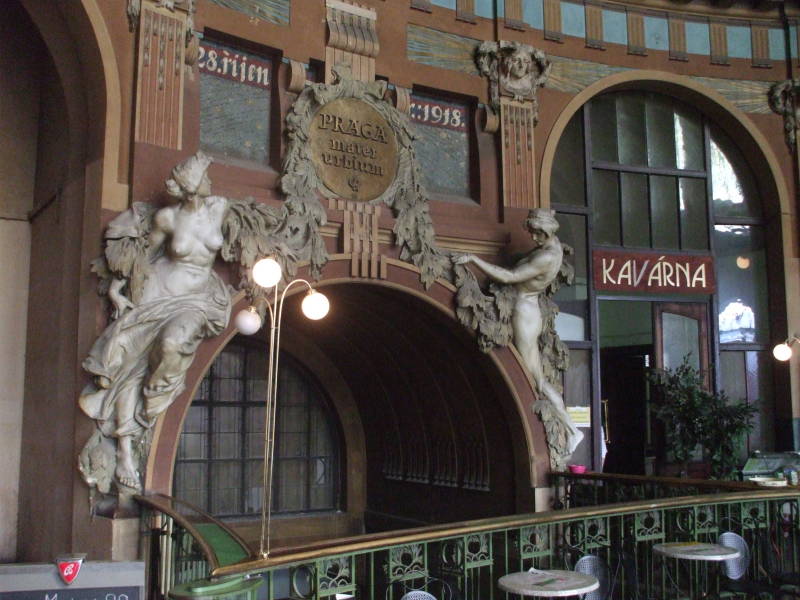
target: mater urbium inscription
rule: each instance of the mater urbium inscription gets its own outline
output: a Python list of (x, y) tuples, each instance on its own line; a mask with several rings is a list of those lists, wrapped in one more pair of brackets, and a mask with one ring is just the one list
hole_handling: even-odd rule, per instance
[(340, 98), (323, 105), (314, 116), (310, 130), (311, 155), (318, 175), (327, 189), (338, 197), (354, 200), (367, 201), (379, 197), (391, 184), (395, 177), (397, 169), (397, 142), (394, 132), (386, 120), (372, 106), (361, 100), (353, 98)]

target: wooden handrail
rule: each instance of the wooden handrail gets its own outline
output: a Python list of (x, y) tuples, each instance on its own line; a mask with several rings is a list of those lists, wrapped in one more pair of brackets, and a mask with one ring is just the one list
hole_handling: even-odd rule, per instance
[(568, 472), (555, 472), (550, 475), (573, 479), (616, 482), (628, 482), (638, 484), (657, 484), (675, 487), (694, 487), (700, 489), (727, 489), (732, 491), (760, 489), (759, 485), (749, 481), (737, 481), (698, 479), (675, 477), (659, 477), (640, 475), (588, 472), (580, 474)]
[(793, 488), (782, 488), (777, 490), (762, 489), (721, 494), (711, 494), (676, 497), (654, 501), (639, 501), (499, 517), (444, 524), (420, 528), (328, 540), (324, 542), (275, 550), (265, 559), (260, 558), (242, 561), (228, 566), (212, 569), (211, 577), (225, 577), (259, 572), (283, 565), (306, 562), (332, 556), (373, 551), (384, 547), (432, 541), (440, 538), (455, 537), (496, 530), (511, 529), (577, 519), (712, 503), (718, 503), (800, 496), (800, 490)]
[(216, 551), (208, 542), (192, 521), (175, 509), (174, 504), (180, 504), (185, 506), (202, 517), (203, 521), (217, 526), (241, 546), (244, 552), (252, 557), (254, 556), (247, 544), (240, 535), (222, 522), (195, 506), (189, 503), (160, 493), (144, 495), (135, 495), (134, 499), (141, 504), (159, 512), (166, 514), (186, 530), (199, 544), (212, 572), (220, 567)]

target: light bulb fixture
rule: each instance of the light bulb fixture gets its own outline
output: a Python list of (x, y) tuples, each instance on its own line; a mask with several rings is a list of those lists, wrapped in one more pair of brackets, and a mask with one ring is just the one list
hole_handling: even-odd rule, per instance
[(257, 310), (256, 307), (251, 305), (237, 313), (234, 321), (236, 329), (242, 334), (247, 335), (251, 335), (257, 332), (261, 327), (262, 323), (262, 319)]
[(305, 316), (312, 320), (318, 320), (323, 318), (328, 314), (330, 307), (330, 303), (325, 295), (311, 288), (303, 300), (301, 305), (301, 309)]
[(749, 268), (751, 264), (750, 258), (745, 256), (740, 255), (736, 259), (736, 264), (739, 269), (745, 270)]
[(277, 285), (282, 276), (282, 270), (279, 263), (271, 257), (267, 257), (259, 260), (253, 265), (252, 272), (253, 279), (257, 284), (263, 288), (271, 288)]
[(784, 342), (775, 346), (773, 349), (773, 355), (775, 359), (784, 362), (789, 360), (792, 356), (793, 352), (791, 347), (795, 342), (800, 341), (800, 338), (796, 332)]

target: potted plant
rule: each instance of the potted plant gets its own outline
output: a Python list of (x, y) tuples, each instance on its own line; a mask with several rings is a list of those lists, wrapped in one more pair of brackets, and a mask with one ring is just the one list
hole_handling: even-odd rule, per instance
[(736, 450), (737, 442), (753, 428), (752, 420), (756, 408), (745, 403), (731, 401), (724, 392), (712, 393), (705, 389), (703, 375), (688, 363), (687, 356), (677, 368), (653, 372), (650, 378), (658, 391), (653, 409), (654, 416), (663, 423), (666, 449), (680, 466), (682, 477), (687, 475), (690, 460), (700, 451), (703, 457), (710, 461), (711, 475), (715, 478), (733, 478), (737, 465)]

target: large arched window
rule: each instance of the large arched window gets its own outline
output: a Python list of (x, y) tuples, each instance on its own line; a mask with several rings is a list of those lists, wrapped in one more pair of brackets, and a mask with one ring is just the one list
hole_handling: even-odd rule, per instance
[[(745, 449), (771, 449), (772, 381), (767, 345), (769, 341), (768, 288), (765, 224), (761, 200), (751, 169), (736, 145), (716, 124), (692, 106), (664, 94), (641, 91), (617, 91), (596, 96), (571, 118), (558, 144), (551, 176), (551, 204), (558, 212), (561, 239), (575, 248), (576, 285), (562, 288), (556, 298), (560, 306), (559, 333), (569, 344), (576, 377), (566, 379), (567, 405), (586, 405), (593, 399), (595, 422), (606, 422), (608, 392), (616, 384), (604, 377), (603, 366), (609, 371), (636, 364), (645, 369), (653, 367), (659, 340), (664, 340), (663, 353), (682, 346), (667, 347), (666, 331), (672, 320), (682, 327), (690, 321), (684, 318), (658, 321), (664, 311), (698, 310), (707, 323), (706, 343), (710, 361), (700, 362), (696, 349), (689, 359), (711, 367), (711, 382), (734, 398), (759, 405), (758, 423)], [(712, 294), (650, 294), (643, 292), (598, 292), (593, 288), (592, 253), (599, 250), (651, 253), (654, 261), (661, 255), (713, 256), (717, 290)], [(620, 431), (631, 431), (627, 421), (603, 432), (604, 437), (619, 445)], [(603, 445), (596, 439), (594, 450), (587, 441), (574, 459), (588, 461)], [(632, 452), (649, 452), (650, 437)]]
[[(236, 337), (218, 356), (201, 382), (186, 417), (177, 452), (174, 479), (174, 495), (218, 517), (243, 517), (260, 515), (263, 489), (262, 481), (267, 355), (264, 344)], [(320, 386), (298, 362), (283, 352), (280, 364), (272, 502), (273, 513), (299, 513), (337, 510), (340, 504), (340, 459), (338, 429), (334, 415)]]

